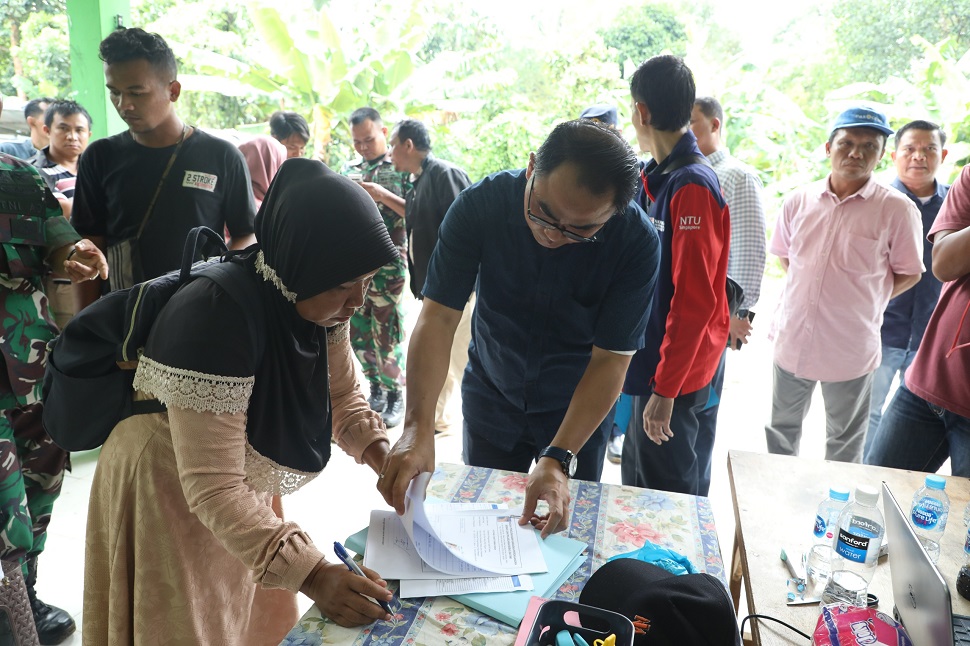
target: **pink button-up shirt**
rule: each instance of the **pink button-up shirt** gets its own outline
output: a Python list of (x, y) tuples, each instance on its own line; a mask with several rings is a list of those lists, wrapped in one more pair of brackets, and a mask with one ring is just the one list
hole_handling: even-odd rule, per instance
[(797, 190), (786, 199), (770, 245), (771, 252), (790, 262), (783, 294), (776, 312), (769, 337), (774, 340), (774, 361), (778, 366), (800, 378), (829, 382), (852, 380), (873, 371), (881, 360), (880, 330), (884, 312), (893, 288), (894, 274), (915, 275), (923, 272), (920, 215), (912, 201), (901, 193), (870, 179), (859, 191), (840, 201), (830, 189), (827, 178)]

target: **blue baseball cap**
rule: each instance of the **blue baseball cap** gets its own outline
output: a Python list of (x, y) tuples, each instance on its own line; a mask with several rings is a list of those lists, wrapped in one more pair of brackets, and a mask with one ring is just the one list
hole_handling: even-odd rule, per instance
[(581, 114), (579, 118), (594, 119), (613, 127), (618, 127), (618, 112), (616, 107), (608, 104), (598, 104), (586, 108)]
[(843, 128), (866, 127), (871, 128), (876, 130), (888, 137), (893, 135), (895, 131), (889, 127), (886, 115), (876, 109), (866, 106), (855, 106), (844, 111), (837, 117), (830, 132), (831, 133)]

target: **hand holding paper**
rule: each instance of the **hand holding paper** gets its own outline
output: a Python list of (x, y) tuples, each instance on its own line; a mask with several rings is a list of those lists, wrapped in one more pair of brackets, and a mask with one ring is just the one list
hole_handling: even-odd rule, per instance
[(406, 494), (415, 479), (422, 475), (428, 474), (428, 479), (435, 466), (435, 454), (433, 433), (428, 437), (420, 434), (415, 430), (408, 428), (406, 422), (406, 427), (401, 437), (391, 449), (380, 472), (377, 487), (386, 502), (400, 515), (405, 514)]

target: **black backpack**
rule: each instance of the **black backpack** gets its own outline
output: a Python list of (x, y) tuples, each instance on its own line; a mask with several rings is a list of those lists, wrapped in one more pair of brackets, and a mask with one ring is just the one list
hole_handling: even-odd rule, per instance
[[(189, 232), (184, 250), (181, 269), (123, 290), (109, 293), (77, 314), (58, 337), (50, 342), (42, 391), (44, 428), (58, 446), (69, 451), (87, 450), (100, 446), (118, 423), (130, 416), (165, 411), (165, 406), (156, 400), (133, 401), (132, 384), (140, 350), (144, 347), (157, 315), (182, 285), (199, 278), (212, 280), (225, 290), (245, 311), (256, 313), (256, 322), (250, 317), (250, 332), (260, 356), (263, 348), (262, 321), (265, 315), (256, 291), (246, 284), (253, 280), (246, 268), (239, 262), (239, 254), (227, 250), (222, 236), (206, 227), (198, 227)], [(194, 263), (200, 242), (211, 241), (223, 255)]]

